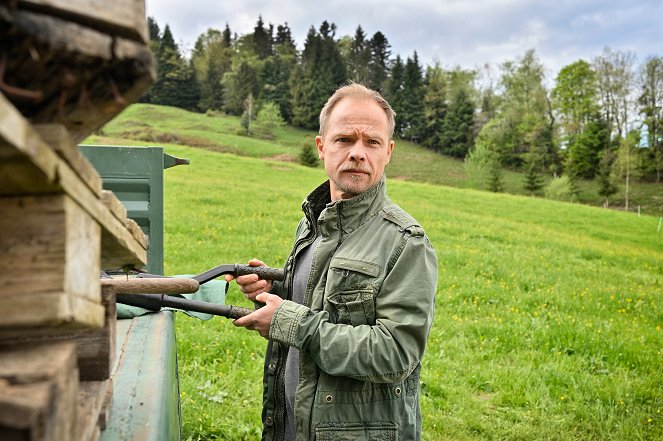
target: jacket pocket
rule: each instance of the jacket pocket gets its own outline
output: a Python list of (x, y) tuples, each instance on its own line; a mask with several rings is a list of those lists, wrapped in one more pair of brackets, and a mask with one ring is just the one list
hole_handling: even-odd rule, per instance
[(378, 277), (381, 271), (380, 266), (371, 262), (340, 257), (335, 257), (331, 259), (326, 286), (326, 298), (336, 323), (349, 324), (354, 326), (375, 324), (375, 295), (378, 285)]
[(398, 431), (395, 424), (388, 422), (381, 423), (377, 422), (375, 423), (349, 423), (337, 424), (326, 426), (319, 426), (315, 428), (315, 441), (398, 441)]
[(338, 292), (329, 295), (328, 300), (332, 306), (337, 323), (350, 324), (353, 326), (357, 326), (366, 324), (371, 325), (375, 324), (375, 308), (373, 290), (355, 290), (353, 291)]

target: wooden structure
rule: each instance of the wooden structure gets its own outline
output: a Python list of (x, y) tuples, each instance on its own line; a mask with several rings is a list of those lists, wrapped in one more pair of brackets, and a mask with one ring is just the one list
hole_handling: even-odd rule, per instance
[(155, 79), (155, 63), (147, 45), (147, 30), (143, 0), (118, 0), (110, 3), (94, 0), (0, 0), (0, 298), (4, 307), (0, 308), (0, 439), (96, 441), (105, 424), (112, 388), (112, 371), (116, 345), (115, 294), (112, 287), (100, 287), (100, 269), (142, 267), (147, 261), (147, 240), (111, 192), (102, 191), (99, 175), (77, 149), (77, 144), (135, 100)]

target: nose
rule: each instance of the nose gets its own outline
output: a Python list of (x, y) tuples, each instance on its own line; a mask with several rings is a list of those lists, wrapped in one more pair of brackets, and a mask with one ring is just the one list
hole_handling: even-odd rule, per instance
[(351, 146), (349, 153), (349, 159), (352, 161), (362, 162), (365, 161), (366, 157), (365, 149), (361, 142), (357, 141)]

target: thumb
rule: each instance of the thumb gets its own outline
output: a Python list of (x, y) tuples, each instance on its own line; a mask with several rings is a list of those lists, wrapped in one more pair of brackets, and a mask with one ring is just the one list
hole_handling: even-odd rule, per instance
[(265, 292), (258, 294), (255, 298), (255, 300), (261, 303), (266, 303), (270, 296), (270, 294), (269, 294)]

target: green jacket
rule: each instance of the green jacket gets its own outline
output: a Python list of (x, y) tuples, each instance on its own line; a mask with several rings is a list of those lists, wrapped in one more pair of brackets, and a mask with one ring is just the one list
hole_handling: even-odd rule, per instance
[[(285, 407), (284, 370), (289, 345), (300, 349), (299, 380), (295, 401), (295, 421), (298, 441), (311, 440), (418, 440), (421, 436), (421, 413), (419, 405), (419, 390), (421, 363), (433, 318), (438, 269), (436, 254), (423, 230), (413, 218), (388, 199), (384, 177), (375, 187), (351, 199), (330, 203), (329, 183), (325, 182), (310, 194), (303, 204), (304, 217), (299, 224), (293, 249), (286, 263), (286, 279), (281, 283), (275, 283), (272, 291), (286, 299), (276, 311), (272, 320), (265, 363), (263, 413), (263, 440), (278, 441), (284, 438)], [(319, 232), (323, 237), (315, 252), (303, 306), (289, 300), (292, 285), (293, 262), (300, 251), (315, 240)]]

